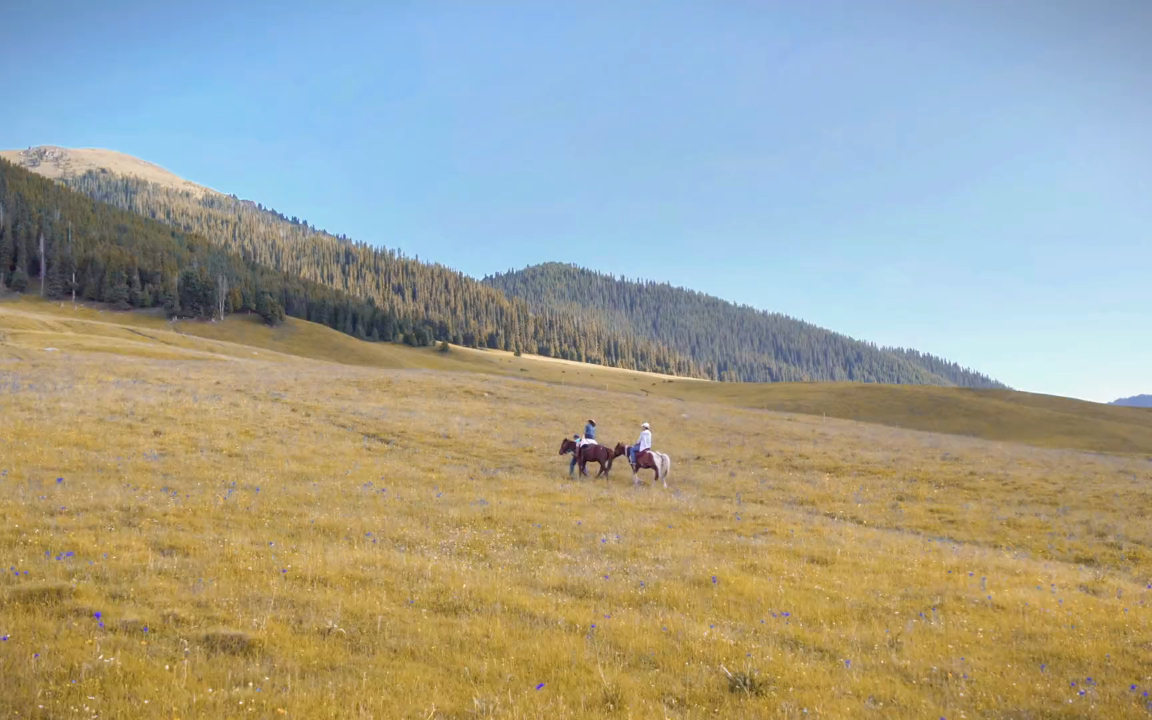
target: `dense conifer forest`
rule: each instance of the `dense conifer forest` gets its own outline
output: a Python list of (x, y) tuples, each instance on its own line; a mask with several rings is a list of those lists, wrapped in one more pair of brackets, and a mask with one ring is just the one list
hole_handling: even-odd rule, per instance
[(764, 312), (663, 283), (631, 281), (562, 264), (548, 264), (477, 280), (451, 269), (316, 229), (304, 221), (231, 196), (172, 187), (95, 170), (57, 183), (0, 160), (0, 282), (13, 290), (40, 292), (40, 237), (45, 239), (43, 294), (107, 302), (122, 308), (163, 306), (173, 315), (209, 317), (240, 311), (258, 312), (271, 324), (288, 315), (313, 321), (366, 340), (404, 342), (415, 346), (443, 342), (529, 353), (621, 367), (730, 381), (850, 381), (994, 388), (1002, 384), (945, 360), (913, 350), (876, 347), (780, 314)]
[(990, 378), (939, 358), (912, 350), (879, 348), (780, 314), (735, 305), (711, 296), (662, 283), (631, 281), (565, 264), (551, 263), (484, 278), (484, 282), (510, 296), (527, 300), (534, 311), (562, 308), (572, 312), (608, 317), (612, 325), (658, 342), (687, 356), (704, 367), (709, 378), (733, 381), (854, 381), (911, 384), (934, 384), (981, 388), (1005, 387)]

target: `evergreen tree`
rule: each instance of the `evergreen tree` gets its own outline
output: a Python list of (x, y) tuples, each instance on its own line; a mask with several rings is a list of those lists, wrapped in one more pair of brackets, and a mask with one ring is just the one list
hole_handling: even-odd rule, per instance
[(215, 313), (216, 286), (214, 281), (204, 266), (185, 269), (180, 273), (177, 285), (180, 311), (183, 316), (196, 318), (211, 319)]
[(12, 274), (10, 285), (11, 289), (18, 293), (22, 293), (26, 291), (28, 286), (28, 276), (23, 267), (17, 267)]
[(15, 252), (13, 233), (11, 227), (11, 212), (6, 212), (2, 197), (0, 197), (0, 285), (10, 285), (12, 272), (14, 268)]
[(277, 300), (267, 291), (260, 291), (257, 298), (255, 310), (266, 323), (271, 326), (277, 326), (283, 322), (285, 318), (285, 313), (283, 308)]
[(134, 269), (129, 273), (128, 282), (128, 297), (130, 305), (138, 308), (148, 307), (149, 305), (145, 303), (145, 293), (140, 281), (139, 273)]
[(125, 274), (119, 270), (115, 270), (110, 276), (110, 281), (106, 286), (106, 290), (104, 301), (111, 304), (118, 310), (126, 310), (131, 306), (129, 302), (130, 294), (128, 283)]

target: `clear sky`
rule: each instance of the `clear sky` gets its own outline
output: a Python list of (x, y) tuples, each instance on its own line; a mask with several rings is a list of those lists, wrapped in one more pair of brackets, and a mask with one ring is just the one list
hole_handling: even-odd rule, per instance
[(1152, 391), (1152, 3), (1145, 0), (908, 0), (536, 2), (221, 3), (38, 2), (6, 3), (0, 33), (0, 147), (43, 145), (112, 148), (153, 162), (187, 178), (303, 218), (322, 228), (452, 266), (475, 276), (555, 260), (692, 287), (733, 301), (782, 312), (876, 343), (916, 347), (970, 365), (1020, 389), (1099, 400)]

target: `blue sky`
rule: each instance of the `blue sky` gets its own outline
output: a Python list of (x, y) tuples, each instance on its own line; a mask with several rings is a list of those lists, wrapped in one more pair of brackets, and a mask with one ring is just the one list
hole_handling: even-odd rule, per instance
[(580, 2), (292, 3), (63, 3), (46, 1), (6, 7), (0, 59), (4, 80), (0, 147), (46, 144), (115, 149), (155, 162), (185, 177), (361, 240), (389, 246), (478, 275), (554, 260), (680, 284), (880, 343), (915, 347), (975, 367), (1020, 389), (1099, 400), (1152, 391), (1152, 38), (1152, 3), (1051, 0), (905, 2), (896, 0)]

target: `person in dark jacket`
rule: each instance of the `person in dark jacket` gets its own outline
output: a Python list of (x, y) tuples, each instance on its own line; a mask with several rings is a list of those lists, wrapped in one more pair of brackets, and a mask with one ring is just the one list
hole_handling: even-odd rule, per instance
[(579, 435), (574, 435), (573, 438), (576, 443), (577, 447), (572, 453), (572, 458), (569, 473), (571, 477), (574, 473), (575, 467), (578, 461), (579, 449), (584, 444), (596, 442), (596, 422), (590, 418), (585, 425), (583, 440)]

